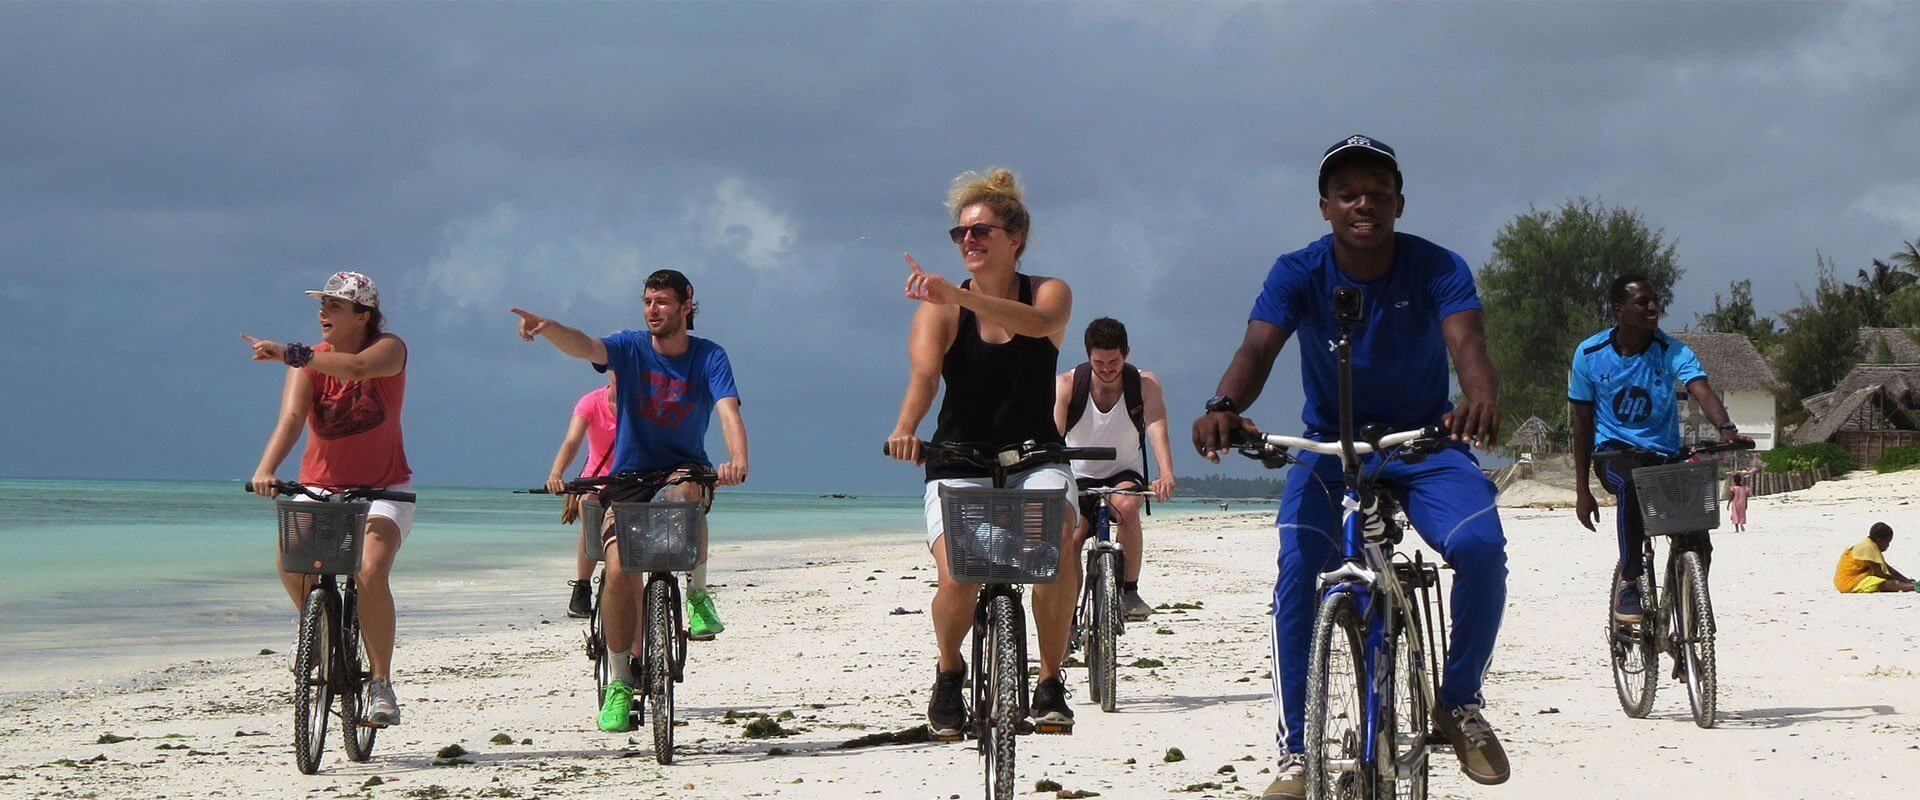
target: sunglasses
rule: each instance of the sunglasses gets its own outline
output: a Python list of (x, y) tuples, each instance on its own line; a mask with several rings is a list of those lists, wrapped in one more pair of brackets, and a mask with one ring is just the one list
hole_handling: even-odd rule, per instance
[(948, 231), (951, 241), (956, 244), (961, 242), (970, 233), (975, 240), (983, 240), (988, 236), (990, 231), (996, 229), (1010, 232), (1010, 229), (1003, 226), (993, 225), (985, 223), (976, 223), (972, 225), (953, 227)]

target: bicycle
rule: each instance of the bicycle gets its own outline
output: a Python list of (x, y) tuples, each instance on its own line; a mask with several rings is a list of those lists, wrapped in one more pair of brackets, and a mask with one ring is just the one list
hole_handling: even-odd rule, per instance
[[(697, 564), (704, 545), (697, 532), (707, 504), (700, 501), (613, 502), (601, 511), (614, 517), (613, 527), (622, 571), (635, 575), (646, 575), (640, 611), (642, 653), (632, 660), (645, 699), (630, 710), (630, 727), (645, 724), (650, 706), (654, 755), (658, 764), (671, 765), (674, 757), (674, 684), (683, 683), (688, 633), (684, 622), (683, 597), (676, 573), (690, 571)], [(568, 492), (583, 493), (610, 486), (640, 486), (657, 490), (684, 482), (712, 488), (719, 476), (709, 467), (692, 466), (573, 480), (566, 484)], [(621, 655), (607, 653), (600, 613), (605, 585), (604, 544), (599, 552), (603, 563), (596, 573), (595, 601), (587, 635), (587, 652), (595, 665), (596, 701), (602, 701), (612, 673), (606, 659)], [(530, 494), (548, 493), (544, 487), (524, 491)], [(589, 516), (583, 501), (583, 518)]]
[[(1616, 513), (1641, 513), (1645, 535), (1642, 546), (1642, 568), (1637, 587), (1645, 605), (1640, 622), (1622, 622), (1613, 616), (1613, 603), (1623, 585), (1618, 566), (1609, 585), (1607, 639), (1612, 675), (1622, 710), (1631, 718), (1644, 718), (1650, 713), (1658, 685), (1659, 658), (1663, 650), (1674, 663), (1672, 677), (1686, 685), (1694, 722), (1701, 728), (1713, 728), (1717, 722), (1716, 629), (1707, 582), (1707, 572), (1700, 549), (1706, 533), (1718, 527), (1718, 462), (1700, 458), (1718, 452), (1753, 449), (1752, 441), (1742, 440), (1729, 443), (1701, 442), (1686, 446), (1670, 456), (1639, 448), (1614, 449), (1593, 454), (1597, 464), (1602, 459), (1627, 461), (1638, 509), (1623, 505)], [(1664, 579), (1666, 594), (1658, 595), (1654, 572), (1656, 562), (1655, 537), (1672, 537)]]
[(1070, 516), (1065, 492), (1048, 489), (1010, 489), (1005, 487), (1008, 475), (1047, 464), (1064, 464), (1072, 460), (1111, 460), (1117, 456), (1111, 447), (1074, 448), (1029, 442), (997, 450), (961, 443), (922, 442), (921, 451), (929, 458), (940, 458), (989, 470), (993, 488), (939, 486), (949, 571), (955, 581), (980, 585), (972, 627), (972, 730), (984, 763), (985, 787), (989, 800), (1012, 800), (1015, 796), (1015, 739), (1029, 703), (1029, 687), (1026, 677), (1026, 625), (1021, 586), (1052, 582), (1057, 578), (1063, 528)]
[(365, 717), (371, 702), (365, 645), (360, 634), (354, 573), (359, 569), (368, 500), (415, 501), (415, 494), (363, 487), (327, 492), (293, 482), (273, 482), (274, 496), (299, 495), (312, 501), (276, 499), (279, 533), (279, 564), (281, 571), (317, 576), (302, 608), (295, 649), (293, 707), (296, 766), (303, 775), (318, 772), (334, 698), (338, 697), (343, 743), (349, 760), (362, 763), (370, 759), (378, 728)]
[(1070, 641), (1075, 649), (1084, 650), (1091, 698), (1106, 712), (1115, 712), (1117, 704), (1117, 640), (1124, 632), (1125, 615), (1121, 613), (1120, 581), (1124, 573), (1125, 549), (1111, 536), (1110, 497), (1114, 495), (1152, 496), (1152, 492), (1110, 487), (1097, 487), (1080, 490), (1081, 497), (1099, 497), (1098, 511), (1085, 543), (1086, 568), (1083, 574), (1083, 587), (1075, 613)]
[[(1338, 366), (1340, 431), (1336, 442), (1244, 431), (1234, 433), (1232, 448), (1274, 470), (1298, 462), (1289, 449), (1340, 457), (1345, 480), (1342, 565), (1322, 575), (1309, 656), (1304, 735), (1306, 796), (1315, 800), (1423, 800), (1427, 795), (1431, 755), (1447, 745), (1431, 725), (1447, 629), (1437, 563), (1393, 552), (1405, 533), (1394, 519), (1392, 495), (1375, 485), (1381, 469), (1394, 460), (1415, 463), (1450, 446), (1444, 430), (1434, 427), (1390, 433), (1370, 425), (1355, 435), (1352, 406), (1351, 329), (1361, 321), (1362, 297), (1355, 286), (1334, 289), (1338, 337), (1333, 344)], [(1361, 456), (1381, 455), (1371, 473)]]

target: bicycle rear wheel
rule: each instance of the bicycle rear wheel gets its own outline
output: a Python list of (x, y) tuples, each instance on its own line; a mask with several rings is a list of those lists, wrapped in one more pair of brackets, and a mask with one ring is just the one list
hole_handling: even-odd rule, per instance
[(370, 759), (378, 729), (364, 723), (371, 703), (370, 686), (365, 645), (357, 618), (357, 610), (349, 603), (347, 610), (343, 610), (341, 653), (342, 687), (352, 687), (340, 697), (340, 712), (343, 744), (349, 761), (364, 762)]
[(646, 593), (646, 681), (648, 689), (648, 701), (651, 705), (653, 740), (656, 761), (662, 765), (671, 764), (674, 757), (673, 663), (675, 638), (673, 584), (676, 579), (670, 576), (656, 576), (649, 581)]
[(1104, 712), (1114, 712), (1117, 704), (1117, 641), (1120, 628), (1119, 557), (1118, 552), (1108, 551), (1095, 554), (1092, 614), (1087, 663), (1093, 698)]
[(333, 680), (330, 647), (330, 597), (324, 588), (316, 587), (307, 595), (296, 646), (293, 702), (296, 767), (304, 774), (316, 774), (324, 749), (324, 741), (329, 722)]
[(1363, 763), (1365, 731), (1363, 644), (1362, 624), (1355, 611), (1353, 598), (1345, 593), (1329, 595), (1321, 601), (1316, 618), (1310, 655), (1305, 714), (1306, 795), (1317, 800), (1364, 800), (1373, 797), (1373, 765)]
[(980, 746), (985, 762), (985, 787), (989, 800), (1013, 800), (1015, 796), (1015, 739), (1021, 710), (1018, 699), (1020, 683), (1026, 679), (1020, 654), (1020, 643), (1017, 638), (1021, 629), (1017, 616), (1023, 612), (1012, 596), (1002, 594), (992, 597), (989, 609), (988, 675), (990, 695), (988, 708), (984, 711), (986, 722)]
[[(1629, 718), (1645, 718), (1651, 711), (1658, 685), (1659, 667), (1657, 609), (1649, 609), (1639, 624), (1618, 622), (1614, 617), (1613, 607), (1620, 584), (1619, 571), (1615, 570), (1605, 608), (1607, 615), (1607, 639), (1613, 680), (1621, 707)], [(1638, 579), (1640, 595), (1645, 603), (1652, 603), (1654, 599), (1646, 576), (1652, 573), (1643, 567), (1642, 577)]]
[[(1392, 777), (1378, 793), (1382, 800), (1423, 800), (1427, 799), (1430, 762), (1427, 734), (1431, 727), (1430, 680), (1418, 615), (1410, 608), (1401, 610), (1403, 620), (1388, 643), (1396, 672), (1388, 683), (1390, 695), (1382, 704), (1389, 712), (1379, 737), (1386, 751), (1386, 763)], [(1408, 761), (1408, 769), (1402, 774), (1400, 764)]]
[(1685, 681), (1695, 722), (1700, 728), (1713, 728), (1716, 723), (1717, 686), (1715, 644), (1715, 627), (1705, 574), (1697, 553), (1689, 550), (1680, 553), (1678, 571), (1668, 587), (1674, 598), (1669, 605), (1685, 669)]

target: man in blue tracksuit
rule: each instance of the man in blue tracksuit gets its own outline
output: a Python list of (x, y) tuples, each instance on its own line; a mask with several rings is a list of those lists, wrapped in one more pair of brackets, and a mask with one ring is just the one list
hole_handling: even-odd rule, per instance
[[(1444, 424), (1458, 444), (1417, 464), (1391, 463), (1381, 474), (1417, 530), (1456, 569), (1452, 597), (1454, 623), (1435, 722), (1453, 743), (1466, 775), (1483, 784), (1501, 783), (1510, 775), (1506, 755), (1480, 711), (1480, 690), (1504, 610), (1506, 574), (1505, 539), (1494, 504), (1496, 489), (1480, 470), (1466, 443), (1489, 444), (1499, 435), (1498, 383), (1485, 348), (1482, 311), (1471, 273), (1461, 256), (1423, 239), (1393, 231), (1406, 202), (1393, 148), (1364, 136), (1352, 136), (1326, 149), (1319, 171), (1320, 207), (1332, 234), (1277, 259), (1253, 308), (1244, 339), (1193, 430), (1195, 447), (1212, 461), (1227, 448), (1231, 431), (1252, 425), (1238, 416), (1257, 399), (1288, 336), (1300, 334), (1306, 436), (1327, 441), (1337, 439), (1339, 422), (1337, 362), (1328, 345), (1337, 335), (1330, 297), (1336, 286), (1359, 286), (1365, 294), (1365, 321), (1352, 333), (1355, 428), (1376, 422), (1394, 431)], [(1280, 769), (1264, 800), (1304, 797), (1303, 722), (1308, 656), (1320, 573), (1338, 567), (1342, 526), (1335, 505), (1345, 489), (1339, 458), (1302, 454), (1302, 463), (1290, 472), (1278, 515), (1279, 559), (1272, 609)], [(1449, 354), (1466, 401), (1456, 409), (1448, 400)]]

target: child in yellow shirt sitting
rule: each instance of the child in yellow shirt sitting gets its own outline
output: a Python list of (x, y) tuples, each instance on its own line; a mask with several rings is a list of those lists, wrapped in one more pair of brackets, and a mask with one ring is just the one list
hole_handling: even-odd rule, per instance
[(1836, 568), (1834, 584), (1841, 593), (1910, 592), (1916, 590), (1914, 581), (1890, 567), (1884, 559), (1883, 553), (1890, 545), (1893, 534), (1891, 527), (1882, 521), (1872, 526), (1868, 537), (1843, 553)]

